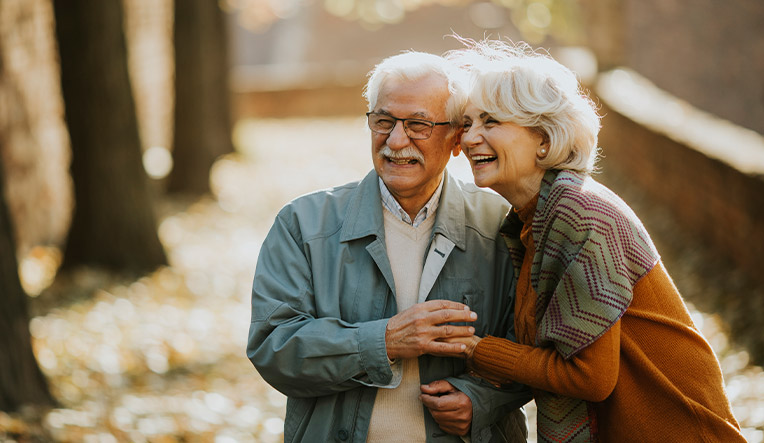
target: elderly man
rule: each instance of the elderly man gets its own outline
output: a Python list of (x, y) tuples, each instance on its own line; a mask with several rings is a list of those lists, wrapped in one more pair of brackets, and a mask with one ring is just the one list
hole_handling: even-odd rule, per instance
[(475, 443), (507, 441), (506, 428), (495, 423), (530, 400), (530, 392), (523, 386), (498, 387), (468, 374), (462, 360), (436, 356), (463, 345), (441, 342), (441, 338), (475, 334), (505, 336), (512, 333), (513, 276), (510, 256), (497, 230), (507, 210), (500, 197), (459, 182), (444, 173), (450, 155), (459, 155), (459, 90), (450, 65), (439, 56), (411, 52), (387, 58), (373, 70), (366, 89), (374, 168), (362, 181), (300, 197), (283, 207), (261, 248), (252, 291), (252, 314), (247, 355), (265, 380), (288, 397), (284, 441), (461, 442), (461, 435)]

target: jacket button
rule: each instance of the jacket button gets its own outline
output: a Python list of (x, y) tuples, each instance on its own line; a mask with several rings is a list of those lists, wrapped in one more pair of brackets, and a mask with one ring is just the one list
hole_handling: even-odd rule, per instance
[(343, 429), (342, 429), (337, 432), (337, 436), (340, 440), (344, 441), (348, 439), (349, 436), (347, 431)]

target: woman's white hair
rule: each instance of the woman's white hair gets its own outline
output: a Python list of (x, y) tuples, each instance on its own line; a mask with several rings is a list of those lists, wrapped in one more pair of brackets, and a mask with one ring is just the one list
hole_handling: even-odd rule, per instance
[[(499, 121), (508, 121), (536, 132), (549, 144), (546, 156), (537, 159), (538, 166), (544, 169), (566, 169), (590, 174), (594, 169), (598, 153), (597, 140), (601, 122), (594, 105), (581, 88), (575, 74), (549, 56), (532, 50), (526, 43), (513, 44), (494, 40), (475, 41), (459, 38), (468, 48), (448, 52), (445, 56), (470, 73), (468, 99), (478, 108), (486, 112)], [(463, 100), (461, 109), (462, 113), (467, 100)]]
[(379, 92), (388, 76), (408, 80), (417, 80), (429, 75), (434, 74), (442, 76), (447, 83), (450, 96), (446, 104), (446, 111), (447, 117), (454, 125), (461, 124), (463, 105), (466, 101), (466, 92), (464, 88), (466, 84), (466, 73), (444, 58), (433, 54), (414, 51), (408, 51), (386, 58), (369, 73), (369, 79), (364, 90), (364, 96), (368, 103), (368, 111), (375, 111)]

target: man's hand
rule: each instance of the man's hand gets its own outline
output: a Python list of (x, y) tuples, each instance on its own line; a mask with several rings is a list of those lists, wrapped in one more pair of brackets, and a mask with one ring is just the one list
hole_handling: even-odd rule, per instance
[(424, 405), (428, 408), (436, 422), (442, 430), (450, 434), (465, 436), (470, 432), (472, 421), (472, 403), (469, 397), (445, 380), (438, 380), (429, 384), (420, 386), (422, 392), (420, 398)]
[(423, 354), (450, 355), (462, 353), (466, 348), (465, 344), (440, 341), (438, 339), (453, 337), (468, 337), (473, 335), (475, 329), (470, 326), (459, 326), (446, 323), (455, 322), (469, 322), (477, 320), (477, 314), (470, 311), (468, 306), (463, 304), (446, 300), (433, 300), (418, 304), (393, 316), (387, 323), (385, 338), (388, 359), (417, 357)]

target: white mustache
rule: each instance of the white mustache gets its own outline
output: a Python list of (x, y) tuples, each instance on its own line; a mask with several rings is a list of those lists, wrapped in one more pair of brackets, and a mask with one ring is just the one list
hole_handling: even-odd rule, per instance
[(386, 145), (382, 145), (384, 146), (378, 151), (378, 156), (385, 157), (398, 160), (396, 159), (411, 158), (417, 160), (420, 164), (424, 164), (424, 157), (422, 153), (416, 148), (411, 146), (398, 150), (394, 150), (390, 148)]

